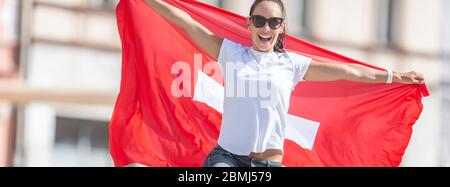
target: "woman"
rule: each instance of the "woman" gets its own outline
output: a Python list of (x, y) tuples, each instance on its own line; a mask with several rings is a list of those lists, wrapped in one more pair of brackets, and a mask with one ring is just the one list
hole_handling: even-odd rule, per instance
[[(205, 166), (220, 167), (248, 167), (253, 166), (280, 167), (283, 156), (284, 131), (291, 92), (297, 83), (301, 81), (329, 81), (344, 80), (368, 83), (390, 83), (394, 82), (406, 84), (421, 84), (425, 81), (423, 75), (415, 72), (401, 73), (390, 71), (381, 71), (354, 64), (325, 63), (313, 61), (309, 58), (293, 53), (283, 51), (283, 37), (286, 27), (286, 13), (282, 0), (256, 0), (252, 6), (247, 21), (248, 28), (251, 32), (252, 40), (252, 47), (243, 46), (226, 39), (219, 38), (206, 28), (194, 20), (186, 13), (160, 0), (145, 0), (147, 4), (168, 21), (179, 27), (203, 50), (218, 61), (223, 68), (224, 76), (225, 95), (223, 116), (221, 129), (217, 147), (209, 154), (204, 163)], [(250, 83), (256, 85), (269, 85), (269, 94), (234, 95), (235, 89), (239, 93), (240, 83)]]

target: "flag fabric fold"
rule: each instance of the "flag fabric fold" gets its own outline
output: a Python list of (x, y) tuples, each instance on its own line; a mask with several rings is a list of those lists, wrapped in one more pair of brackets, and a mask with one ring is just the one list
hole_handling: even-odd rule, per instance
[[(124, 166), (135, 163), (151, 166), (201, 166), (207, 155), (216, 145), (221, 123), (221, 111), (201, 99), (194, 99), (199, 90), (195, 90), (197, 85), (216, 82), (208, 87), (216, 93), (220, 93), (220, 87), (223, 83), (220, 76), (212, 76), (212, 72), (205, 71), (205, 63), (216, 61), (200, 49), (178, 28), (169, 23), (156, 13), (141, 0), (120, 0), (116, 10), (118, 27), (122, 44), (122, 66), (120, 91), (110, 123), (110, 152), (116, 166)], [(413, 125), (419, 117), (423, 108), (421, 97), (429, 95), (426, 85), (379, 84), (367, 84), (344, 81), (332, 82), (301, 82), (292, 93), (289, 112), (290, 120), (287, 125), (283, 165), (288, 166), (399, 166), (410, 139)], [(171, 4), (186, 12), (218, 36), (249, 46), (251, 45), (251, 38), (246, 26), (245, 18), (227, 11), (192, 0), (166, 0)], [(319, 61), (361, 64), (376, 69), (381, 69), (326, 50), (290, 36), (286, 36), (286, 49), (307, 56)], [(172, 91), (174, 81), (181, 76), (187, 76), (193, 83), (183, 82), (180, 86), (189, 88), (186, 97), (175, 97)], [(173, 65), (179, 62), (189, 63), (189, 71), (175, 71)]]

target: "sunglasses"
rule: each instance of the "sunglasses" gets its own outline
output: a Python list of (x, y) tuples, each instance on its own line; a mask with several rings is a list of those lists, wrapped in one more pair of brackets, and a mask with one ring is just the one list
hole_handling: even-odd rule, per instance
[(265, 17), (258, 15), (254, 15), (250, 17), (251, 21), (255, 27), (259, 28), (264, 27), (268, 22), (269, 27), (273, 30), (275, 30), (281, 27), (281, 25), (284, 20), (283, 18), (275, 17), (274, 17), (267, 19)]

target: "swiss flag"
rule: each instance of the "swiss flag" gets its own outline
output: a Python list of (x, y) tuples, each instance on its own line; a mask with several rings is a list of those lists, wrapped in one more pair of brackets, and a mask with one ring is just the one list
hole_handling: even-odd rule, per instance
[[(223, 91), (221, 72), (209, 72), (204, 66), (207, 62), (216, 61), (200, 50), (185, 34), (158, 15), (141, 0), (121, 0), (117, 8), (117, 18), (122, 44), (122, 79), (120, 91), (110, 125), (110, 150), (116, 166), (123, 166), (134, 163), (152, 166), (201, 166), (206, 156), (216, 145), (221, 123)], [(292, 94), (286, 132), (284, 166), (398, 166), (411, 137), (412, 127), (422, 111), (421, 97), (429, 95), (426, 85), (376, 84), (366, 84), (343, 81), (334, 82), (301, 82)], [(167, 2), (183, 10), (218, 36), (249, 46), (251, 41), (245, 18), (223, 10), (192, 0), (167, 0)], [(360, 64), (373, 68), (377, 68), (334, 53), (287, 35), (286, 41), (287, 49), (312, 58), (318, 61), (353, 63)], [(175, 97), (172, 92), (172, 86), (184, 87), (189, 97)], [(172, 67), (180, 61), (189, 64), (188, 70), (180, 71)], [(174, 81), (181, 77), (191, 79), (192, 83)]]

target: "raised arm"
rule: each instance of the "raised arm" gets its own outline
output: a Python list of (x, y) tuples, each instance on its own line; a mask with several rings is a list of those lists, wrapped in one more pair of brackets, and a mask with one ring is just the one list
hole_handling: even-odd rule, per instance
[(189, 35), (192, 40), (204, 51), (214, 58), (217, 59), (219, 55), (220, 49), (223, 39), (216, 36), (210, 31), (202, 25), (194, 20), (190, 15), (183, 11), (161, 0), (144, 0), (148, 5), (165, 19), (180, 28)]
[[(388, 78), (388, 73), (385, 71), (378, 70), (356, 64), (326, 63), (317, 62), (313, 61), (310, 65), (304, 79), (308, 81), (324, 81), (347, 80), (356, 82), (373, 83), (385, 83)], [(424, 76), (421, 74), (413, 71), (411, 72), (403, 73), (393, 72), (393, 82), (405, 84), (420, 84), (424, 83)]]

